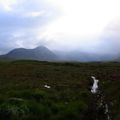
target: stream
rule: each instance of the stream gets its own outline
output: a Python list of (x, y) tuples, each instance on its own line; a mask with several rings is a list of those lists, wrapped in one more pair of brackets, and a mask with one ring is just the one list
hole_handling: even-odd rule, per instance
[(99, 87), (98, 83), (100, 83), (100, 80), (96, 79), (96, 77), (92, 76), (91, 77), (93, 81), (93, 84), (91, 88), (91, 92), (93, 95), (93, 105), (95, 106), (93, 106), (95, 110), (93, 111), (97, 112), (93, 114), (96, 114), (93, 116), (95, 116), (94, 120), (111, 120), (110, 112), (108, 103), (106, 102), (106, 98), (104, 94), (105, 93), (102, 93)]

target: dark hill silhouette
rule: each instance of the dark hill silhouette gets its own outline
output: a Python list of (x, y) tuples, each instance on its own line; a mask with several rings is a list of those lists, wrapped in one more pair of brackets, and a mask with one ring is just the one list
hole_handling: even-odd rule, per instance
[(14, 60), (19, 59), (23, 59), (27, 60), (25, 59), (31, 60), (35, 60), (46, 61), (57, 60), (57, 56), (51, 51), (47, 48), (43, 46), (40, 46), (33, 49), (29, 49), (21, 48), (14, 49), (8, 53), (4, 55), (1, 55), (0, 58), (3, 59), (16, 59)]
[(50, 50), (46, 47), (42, 46), (40, 46), (33, 49), (29, 49), (21, 48), (14, 49), (8, 53), (4, 55), (0, 55), (0, 60), (22, 60), (20, 59), (25, 60), (31, 60), (48, 61), (70, 61), (68, 62), (72, 61), (85, 62), (94, 62), (111, 61), (119, 61), (116, 58), (116, 56), (111, 54), (92, 54), (84, 52), (77, 51), (65, 52), (54, 51), (54, 52)]

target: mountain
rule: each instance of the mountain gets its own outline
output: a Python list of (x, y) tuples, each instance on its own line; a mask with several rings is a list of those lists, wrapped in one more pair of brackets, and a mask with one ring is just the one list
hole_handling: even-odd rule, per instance
[(0, 59), (16, 59), (14, 60), (20, 59), (18, 60), (22, 59), (26, 60), (24, 59), (33, 60), (48, 61), (50, 61), (57, 60), (57, 56), (51, 51), (47, 48), (43, 46), (38, 46), (40, 47), (37, 47), (33, 49), (18, 48), (13, 50), (8, 53), (4, 55), (2, 55), (1, 54)]
[(60, 59), (66, 61), (71, 61), (86, 62), (92, 62), (107, 61), (114, 61), (116, 58), (116, 56), (112, 54), (100, 54), (92, 53), (92, 54), (84, 52), (78, 51), (64, 52), (55, 51), (55, 53), (60, 57), (58, 58), (62, 58)]
[(92, 54), (84, 52), (78, 51), (74, 51), (64, 52), (54, 51), (54, 52), (43, 46), (40, 46), (33, 49), (29, 49), (21, 48), (14, 49), (8, 53), (4, 55), (0, 55), (0, 60), (22, 60), (20, 59), (25, 60), (32, 60), (49, 61), (70, 61), (68, 62), (72, 61), (85, 62), (102, 61), (114, 61), (116, 60), (116, 56), (111, 54)]

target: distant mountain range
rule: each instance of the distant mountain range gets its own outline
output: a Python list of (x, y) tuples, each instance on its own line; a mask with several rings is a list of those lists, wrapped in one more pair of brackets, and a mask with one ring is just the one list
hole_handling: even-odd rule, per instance
[(33, 49), (29, 49), (21, 48), (14, 49), (8, 53), (4, 55), (0, 55), (0, 60), (31, 60), (48, 61), (74, 61), (87, 62), (92, 61), (90, 62), (95, 61), (112, 61), (117, 60), (116, 56), (108, 54), (101, 55), (97, 54), (91, 54), (83, 52), (76, 51), (66, 52), (60, 52), (54, 51), (54, 52), (48, 49), (48, 48), (44, 46), (40, 46)]
[(50, 61), (57, 60), (57, 56), (51, 51), (47, 48), (43, 46), (39, 46), (41, 47), (37, 47), (33, 49), (31, 49), (19, 48), (15, 49), (4, 55), (0, 55), (0, 59), (5, 60), (9, 59), (12, 60), (22, 60), (20, 59), (25, 60), (35, 60), (46, 61)]
[(76, 61), (81, 62), (94, 62), (109, 61), (116, 61), (116, 60), (118, 57), (118, 55), (112, 54), (104, 54), (90, 53), (84, 52), (77, 50), (79, 51), (75, 50), (77, 51), (62, 52), (56, 52), (58, 51), (54, 52), (54, 53), (59, 56), (60, 59), (66, 61), (74, 61), (78, 62)]

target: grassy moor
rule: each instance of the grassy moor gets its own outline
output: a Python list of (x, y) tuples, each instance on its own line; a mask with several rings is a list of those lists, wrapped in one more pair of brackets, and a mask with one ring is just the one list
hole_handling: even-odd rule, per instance
[[(111, 63), (81, 63), (72, 63), (46, 62), (30, 61), (20, 60), (22, 61), (0, 62), (0, 119), (3, 120), (95, 120), (96, 118), (99, 120), (108, 120), (107, 114), (106, 116), (105, 111), (104, 105), (99, 105), (107, 103), (109, 110), (109, 114), (110, 120), (112, 119), (116, 120), (120, 120), (120, 103), (119, 105), (120, 97), (120, 63), (115, 62)], [(91, 93), (90, 86), (91, 76), (96, 76), (99, 80), (99, 94), (96, 95)], [(104, 102), (100, 103), (102, 99)]]

